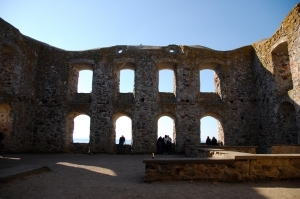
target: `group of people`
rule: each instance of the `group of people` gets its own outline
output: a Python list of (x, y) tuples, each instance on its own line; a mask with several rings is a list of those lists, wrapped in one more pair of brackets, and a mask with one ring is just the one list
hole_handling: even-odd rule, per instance
[(211, 140), (209, 136), (207, 136), (206, 143), (208, 145), (218, 145), (217, 141), (218, 140), (214, 137), (213, 136)]
[(157, 141), (157, 154), (170, 154), (170, 153), (172, 150), (172, 139), (168, 136), (170, 135), (166, 135), (163, 137), (160, 136)]

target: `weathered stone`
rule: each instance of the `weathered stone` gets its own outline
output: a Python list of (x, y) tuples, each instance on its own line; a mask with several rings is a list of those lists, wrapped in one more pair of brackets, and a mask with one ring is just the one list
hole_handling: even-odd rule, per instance
[[(1, 143), (1, 152), (69, 152), (74, 149), (73, 140), (74, 118), (80, 114), (85, 114), (91, 117), (90, 138), (89, 147), (92, 152), (105, 153), (115, 153), (116, 121), (120, 116), (129, 116), (132, 121), (132, 153), (151, 153), (156, 151), (157, 121), (162, 116), (170, 116), (174, 122), (174, 152), (182, 154), (187, 143), (196, 145), (200, 143), (200, 119), (205, 116), (212, 116), (218, 120), (219, 138), (220, 144), (227, 146), (258, 146), (257, 153), (266, 153), (267, 146), (279, 144), (284, 145), (300, 144), (300, 90), (300, 72), (299, 5), (298, 3), (283, 21), (280, 27), (270, 38), (230, 51), (218, 51), (200, 46), (182, 46), (172, 45), (160, 47), (146, 46), (118, 46), (77, 52), (62, 50), (22, 35), (17, 29), (1, 19), (0, 24), (0, 130), (6, 136)], [(82, 95), (77, 93), (78, 73), (85, 68), (93, 72), (93, 82), (91, 94)], [(161, 69), (171, 69), (174, 73), (174, 91), (170, 93), (162, 93), (158, 91), (159, 73)], [(214, 70), (215, 93), (200, 92), (200, 80), (199, 71), (205, 69)], [(134, 91), (129, 94), (122, 94), (119, 89), (120, 73), (124, 69), (134, 70)], [(190, 155), (196, 157), (204, 155), (196, 151), (190, 151)], [(263, 164), (270, 165), (268, 161)]]

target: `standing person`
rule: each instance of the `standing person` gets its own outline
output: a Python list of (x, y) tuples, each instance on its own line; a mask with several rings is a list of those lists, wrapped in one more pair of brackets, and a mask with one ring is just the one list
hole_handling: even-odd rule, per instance
[(206, 143), (207, 145), (211, 145), (211, 140), (209, 136), (207, 136)]
[(123, 148), (124, 150), (125, 137), (122, 135), (119, 140), (119, 154), (123, 154), (124, 153)]
[(165, 149), (165, 153), (163, 154), (169, 154), (170, 150), (170, 143), (171, 145), (170, 139), (168, 135), (165, 135), (164, 139)]
[(213, 136), (211, 143), (213, 145), (217, 145), (217, 139), (214, 137)]
[(163, 148), (162, 150), (163, 145), (163, 141), (164, 142), (162, 137), (160, 136), (157, 141), (157, 153), (159, 154), (163, 153)]

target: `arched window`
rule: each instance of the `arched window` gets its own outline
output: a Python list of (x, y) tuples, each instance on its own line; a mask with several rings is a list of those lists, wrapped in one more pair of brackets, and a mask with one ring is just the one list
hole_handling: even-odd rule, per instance
[(158, 124), (157, 137), (165, 137), (165, 135), (168, 135), (172, 140), (173, 142), (174, 140), (174, 136), (175, 138), (174, 133), (175, 133), (174, 130), (175, 127), (173, 126), (175, 125), (173, 119), (171, 117), (165, 116), (163, 116), (158, 119)]
[(222, 88), (221, 81), (219, 75), (221, 71), (221, 66), (219, 62), (220, 61), (209, 60), (211, 61), (205, 62), (200, 64), (199, 67), (200, 91), (200, 95), (198, 96), (206, 97), (204, 96), (209, 97), (206, 99), (211, 99), (212, 95), (213, 96), (217, 97), (216, 100), (222, 100), (222, 91), (221, 86)]
[[(173, 152), (173, 146), (175, 146), (171, 143), (176, 143), (176, 131), (174, 118), (172, 114), (168, 114), (168, 113), (157, 117), (159, 118), (158, 119), (157, 122), (157, 133), (156, 152), (159, 154), (163, 154), (161, 153), (168, 154)], [(167, 144), (165, 144), (166, 142), (165, 138), (167, 138)]]
[(79, 71), (78, 83), (77, 90), (78, 93), (90, 93), (92, 92), (92, 88), (93, 72), (90, 70), (83, 70)]
[(174, 93), (175, 97), (176, 95), (176, 69), (177, 63), (173, 62), (158, 62), (157, 64), (158, 72), (157, 77), (158, 75), (158, 91), (161, 92)]
[(278, 110), (277, 116), (278, 120), (277, 127), (276, 143), (279, 144), (298, 144), (298, 129), (296, 119), (296, 112), (294, 107), (291, 103), (287, 102), (282, 102)]
[(134, 70), (128, 69), (124, 69), (120, 71), (120, 93), (132, 93), (134, 90)]
[(74, 124), (73, 139), (73, 143), (89, 143), (90, 139), (90, 117), (82, 114), (83, 115), (78, 115), (78, 116), (74, 118)]
[(9, 143), (10, 140), (11, 142), (11, 136), (12, 124), (12, 120), (11, 109), (9, 105), (5, 104), (1, 104), (0, 107), (0, 132), (3, 133), (3, 140), (0, 142), (6, 147)]
[(79, 59), (77, 60), (72, 60), (71, 63), (70, 67), (68, 84), (69, 86), (69, 92), (73, 94), (76, 93), (92, 93), (93, 71), (94, 60), (83, 59)]
[(164, 69), (159, 71), (159, 92), (168, 92), (172, 93), (175, 92), (174, 87), (174, 81), (175, 79), (174, 74), (174, 70)]
[(201, 143), (205, 143), (208, 135), (211, 140), (214, 136), (217, 139), (218, 143), (223, 145), (224, 143), (224, 135), (222, 127), (219, 121), (213, 117), (209, 116), (204, 116), (206, 117), (201, 118), (200, 123), (200, 135)]
[(215, 72), (213, 70), (207, 69), (202, 69), (204, 70), (200, 70), (200, 92), (216, 92), (215, 77)]
[(119, 144), (119, 138), (123, 135), (125, 138), (125, 144), (131, 145), (132, 139), (132, 122), (130, 118), (126, 116), (121, 116), (117, 118), (115, 124), (116, 140), (116, 142), (114, 143)]
[(272, 60), (274, 71), (275, 90), (278, 95), (285, 94), (286, 92), (294, 88), (293, 87), (292, 76), (290, 66), (290, 62), (287, 42), (284, 42), (275, 47), (272, 52)]

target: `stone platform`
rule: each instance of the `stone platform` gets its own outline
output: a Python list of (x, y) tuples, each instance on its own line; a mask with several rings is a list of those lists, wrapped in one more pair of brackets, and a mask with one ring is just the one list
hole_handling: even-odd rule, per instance
[(147, 159), (142, 162), (146, 164), (146, 175), (144, 179), (147, 182), (175, 180), (211, 180), (228, 182), (229, 181), (272, 181), (294, 179), (300, 179), (300, 154), (252, 154), (234, 151), (228, 151), (213, 149), (203, 149), (204, 153), (211, 154), (212, 157), (194, 158), (168, 159)]

